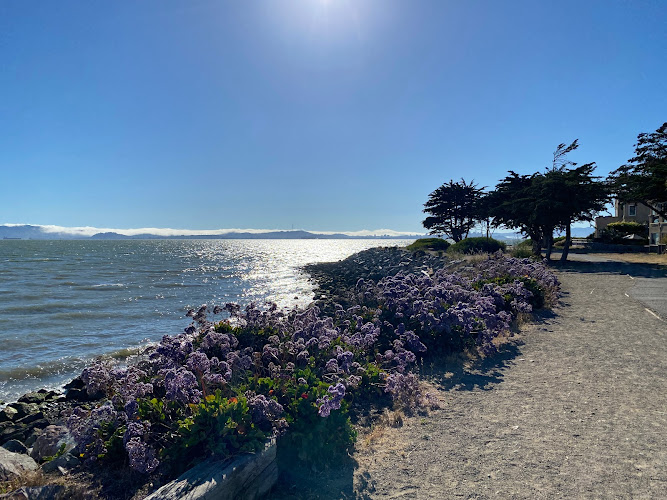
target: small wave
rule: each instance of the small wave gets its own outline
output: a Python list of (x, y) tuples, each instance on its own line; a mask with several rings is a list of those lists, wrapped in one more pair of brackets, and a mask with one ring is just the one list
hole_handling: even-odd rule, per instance
[(146, 341), (140, 345), (119, 349), (93, 358), (65, 357), (56, 360), (48, 361), (31, 366), (21, 366), (5, 368), (0, 368), (0, 382), (27, 380), (32, 379), (36, 380), (47, 379), (56, 376), (77, 373), (95, 360), (106, 360), (115, 363), (120, 363), (128, 361), (129, 359), (140, 355), (149, 347), (154, 344), (148, 341)]
[(33, 366), (22, 366), (6, 368), (0, 368), (0, 380), (9, 381), (13, 381), (31, 379), (41, 379), (82, 370), (85, 366), (87, 362), (85, 359), (75, 357), (71, 358), (63, 358), (38, 364)]
[(50, 302), (48, 303), (42, 303), (25, 305), (17, 306), (12, 309), (12, 314), (25, 315), (37, 313), (47, 313), (54, 312), (60, 310), (67, 310), (73, 308), (69, 303), (61, 302)]
[(99, 284), (83, 286), (80, 286), (79, 289), (84, 290), (90, 290), (94, 291), (99, 290), (112, 290), (120, 288), (124, 288), (126, 285), (122, 283), (103, 283)]
[[(51, 319), (56, 320), (85, 319), (102, 319), (111, 318), (115, 313), (114, 311), (102, 310), (97, 312), (84, 310), (74, 310), (72, 311), (56, 313), (50, 316)], [(137, 315), (132, 315), (124, 313), (123, 314), (124, 317), (131, 317)]]
[(191, 284), (181, 283), (164, 283), (158, 282), (151, 285), (155, 288), (182, 288), (194, 286), (202, 286), (199, 284)]

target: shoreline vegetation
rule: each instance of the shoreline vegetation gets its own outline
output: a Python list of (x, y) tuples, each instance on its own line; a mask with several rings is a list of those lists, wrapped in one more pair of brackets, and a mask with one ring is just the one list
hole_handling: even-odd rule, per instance
[[(493, 356), (507, 337), (535, 310), (555, 304), (560, 289), (557, 278), (542, 262), (505, 256), (501, 253), (467, 256), (388, 247), (362, 251), (342, 261), (305, 266), (317, 286), (314, 303), (304, 310), (280, 311), (275, 304), (263, 309), (252, 304), (244, 308), (231, 304), (188, 311), (193, 323), (180, 335), (164, 337), (159, 344), (148, 349), (137, 363), (122, 369), (101, 361), (86, 367), (80, 377), (67, 384), (65, 397), (45, 390), (27, 394), (0, 412), (0, 445), (15, 454), (32, 457), (35, 462), (0, 482), (2, 494), (20, 485), (54, 484), (68, 497), (142, 498), (206, 457), (229, 458), (261, 449), (266, 440), (277, 435), (279, 464), (302, 463), (319, 470), (347, 459), (354, 446), (358, 427), (389, 411), (408, 414), (427, 411), (439, 403), (419, 380), (420, 366), (461, 354), (479, 357)], [(288, 483), (290, 468), (282, 468)], [(227, 319), (213, 319), (223, 312)]]

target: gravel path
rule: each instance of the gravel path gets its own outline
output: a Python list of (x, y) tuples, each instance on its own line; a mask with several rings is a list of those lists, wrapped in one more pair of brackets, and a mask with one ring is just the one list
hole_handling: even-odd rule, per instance
[[(433, 378), (444, 406), (429, 416), (406, 418), (401, 429), (386, 428), (380, 436), (368, 437), (355, 456), (358, 463), (354, 479), (357, 496), (379, 498), (667, 498), (667, 324), (634, 297), (667, 297), (667, 273), (656, 269), (608, 262), (572, 263), (559, 271), (565, 295), (553, 314), (523, 328), (519, 343), (509, 344), (493, 362), (470, 369), (445, 367), (453, 373)], [(330, 492), (333, 497), (349, 496), (345, 492)]]

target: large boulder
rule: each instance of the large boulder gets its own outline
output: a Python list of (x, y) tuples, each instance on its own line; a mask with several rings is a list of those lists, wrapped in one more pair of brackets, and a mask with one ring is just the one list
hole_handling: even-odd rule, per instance
[(37, 487), (23, 487), (13, 491), (4, 495), (0, 495), (0, 500), (60, 500), (65, 498), (65, 487), (56, 483), (43, 486)]
[(2, 447), (11, 452), (24, 454), (28, 455), (28, 450), (24, 443), (18, 440), (12, 439), (3, 444)]
[(37, 438), (33, 445), (31, 457), (39, 462), (43, 461), (45, 457), (51, 457), (57, 454), (64, 445), (63, 452), (67, 452), (75, 447), (75, 443), (69, 431), (65, 426), (53, 425), (48, 425)]
[(4, 448), (0, 447), (0, 481), (7, 481), (15, 478), (27, 471), (33, 471), (39, 467), (33, 458), (23, 454), (15, 453), (9, 451)]
[(80, 464), (80, 460), (69, 452), (54, 459), (44, 463), (41, 467), (42, 471), (46, 473), (56, 472), (57, 470), (64, 474), (68, 471), (74, 468)]
[(16, 418), (17, 418), (18, 411), (17, 410), (9, 406), (0, 411), (0, 422), (3, 422), (12, 421)]
[(249, 454), (240, 456), (230, 463), (222, 461), (208, 460), (187, 471), (177, 479), (168, 483), (147, 497), (145, 500), (254, 500), (264, 497), (271, 489), (277, 480), (278, 476), (278, 469), (276, 461), (276, 442), (273, 438), (267, 442), (263, 451), (253, 454)]

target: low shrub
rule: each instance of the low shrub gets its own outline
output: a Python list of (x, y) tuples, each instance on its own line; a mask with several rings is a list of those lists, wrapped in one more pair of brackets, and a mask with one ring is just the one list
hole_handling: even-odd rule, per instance
[(511, 248), (510, 254), (512, 257), (521, 259), (525, 258), (529, 258), (533, 256), (532, 252), (532, 248), (533, 247), (519, 244)]
[(471, 254), (480, 253), (494, 253), (498, 251), (505, 251), (506, 247), (505, 243), (492, 238), (480, 237), (473, 237), (471, 238), (467, 238), (451, 245), (447, 251), (451, 253)]
[(450, 243), (447, 240), (439, 238), (423, 238), (417, 240), (411, 244), (406, 247), (407, 250), (414, 251), (426, 250), (441, 251), (446, 251), (450, 247)]
[(626, 236), (632, 234), (646, 238), (648, 237), (648, 227), (647, 225), (632, 221), (617, 221), (619, 222), (614, 222), (607, 225), (606, 229), (621, 236)]

